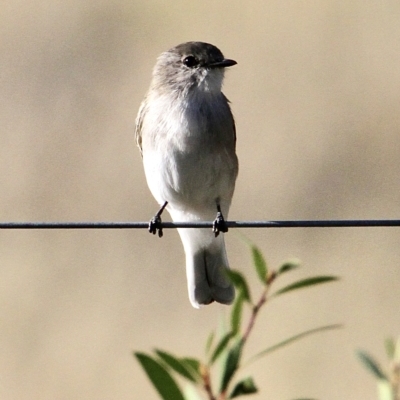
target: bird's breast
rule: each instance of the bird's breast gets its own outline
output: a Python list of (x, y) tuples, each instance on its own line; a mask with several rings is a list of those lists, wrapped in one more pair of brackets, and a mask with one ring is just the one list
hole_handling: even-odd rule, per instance
[(146, 116), (153, 119), (152, 127), (158, 127), (147, 137), (142, 138), (149, 143), (143, 143), (143, 155), (147, 179), (154, 196), (161, 200), (183, 205), (188, 204), (194, 205), (215, 204), (215, 199), (222, 196), (231, 198), (237, 173), (237, 159), (235, 153), (234, 125), (229, 108), (224, 108), (203, 102), (186, 102), (179, 104), (169, 105), (168, 112), (158, 113), (156, 111), (166, 107), (159, 107), (153, 110), (154, 114)]

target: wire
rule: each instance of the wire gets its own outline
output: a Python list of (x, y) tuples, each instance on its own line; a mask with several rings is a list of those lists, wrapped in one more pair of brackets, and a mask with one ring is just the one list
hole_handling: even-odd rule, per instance
[[(400, 220), (300, 220), (298, 221), (292, 220), (286, 221), (226, 221), (226, 226), (230, 228), (320, 228), (345, 227), (400, 227)], [(149, 222), (4, 222), (0, 223), (0, 229), (148, 229)], [(212, 228), (214, 222), (204, 221), (192, 221), (190, 222), (162, 222), (162, 229), (189, 228)]]

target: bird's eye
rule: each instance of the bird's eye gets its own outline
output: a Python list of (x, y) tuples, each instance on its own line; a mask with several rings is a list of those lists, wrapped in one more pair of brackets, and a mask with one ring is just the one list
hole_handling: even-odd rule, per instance
[(199, 63), (198, 59), (195, 57), (191, 55), (183, 59), (183, 64), (190, 68), (196, 67)]

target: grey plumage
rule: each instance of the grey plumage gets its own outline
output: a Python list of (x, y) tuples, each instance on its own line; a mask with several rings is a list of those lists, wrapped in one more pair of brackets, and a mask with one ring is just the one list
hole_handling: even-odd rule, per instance
[[(238, 171), (238, 161), (235, 153), (236, 137), (234, 121), (228, 101), (221, 90), (225, 67), (237, 64), (232, 60), (225, 59), (219, 49), (210, 44), (199, 42), (188, 42), (175, 47), (161, 54), (153, 70), (153, 78), (148, 92), (140, 108), (136, 123), (136, 140), (142, 154), (147, 181), (152, 194), (160, 205), (168, 201), (167, 209), (174, 221), (197, 221), (215, 219), (218, 204), (227, 218)], [(229, 268), (223, 234), (215, 238), (212, 230), (198, 229), (178, 229), (185, 250), (189, 297), (194, 308), (215, 301), (229, 305), (234, 300), (234, 289), (225, 274), (225, 268)]]

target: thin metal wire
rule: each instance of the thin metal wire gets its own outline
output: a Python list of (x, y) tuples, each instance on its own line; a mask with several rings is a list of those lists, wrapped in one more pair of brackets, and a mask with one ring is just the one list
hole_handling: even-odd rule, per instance
[[(344, 227), (400, 227), (400, 220), (302, 220), (298, 221), (292, 220), (286, 221), (226, 221), (227, 227), (232, 228), (321, 228)], [(148, 229), (149, 222), (4, 222), (0, 223), (0, 229)], [(197, 221), (195, 222), (162, 222), (162, 229), (189, 228), (212, 228), (214, 222), (206, 221)]]

